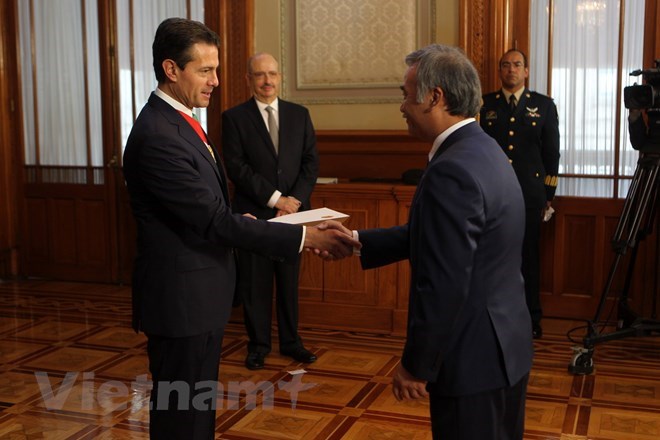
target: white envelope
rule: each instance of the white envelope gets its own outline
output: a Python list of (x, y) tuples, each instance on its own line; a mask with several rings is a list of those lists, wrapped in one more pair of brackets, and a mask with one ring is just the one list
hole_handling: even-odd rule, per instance
[(325, 207), (286, 215), (269, 219), (268, 221), (273, 222), (292, 224), (297, 224), (309, 226), (313, 226), (327, 220), (334, 220), (342, 223), (351, 216)]

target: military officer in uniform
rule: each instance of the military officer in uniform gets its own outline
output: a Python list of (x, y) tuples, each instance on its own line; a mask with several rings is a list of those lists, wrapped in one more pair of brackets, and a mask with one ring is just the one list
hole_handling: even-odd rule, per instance
[(525, 281), (526, 298), (532, 321), (534, 338), (542, 337), (541, 317), (542, 313), (540, 298), (540, 255), (539, 244), (541, 223), (551, 205), (558, 182), (559, 153), (559, 134), (557, 109), (552, 99), (544, 95), (528, 90), (524, 85), (529, 73), (526, 56), (523, 52), (513, 49), (506, 52), (502, 57), (499, 64), (499, 73), (502, 85), (502, 89), (483, 96), (483, 105), (480, 112), (480, 123), (484, 130), (497, 141), (507, 155), (514, 169), (523, 192), (526, 211), (526, 222), (523, 249), (522, 271)]

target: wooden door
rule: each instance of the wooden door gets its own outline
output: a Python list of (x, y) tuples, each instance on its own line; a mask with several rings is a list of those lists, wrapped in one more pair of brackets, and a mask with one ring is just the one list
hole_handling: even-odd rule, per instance
[[(97, 88), (88, 88), (88, 94), (100, 93), (101, 126), (98, 130), (102, 138), (101, 157), (82, 166), (53, 166), (24, 154), (26, 144), (36, 144), (35, 150), (47, 149), (49, 140), (41, 138), (34, 142), (21, 138), (20, 133), (38, 132), (30, 127), (18, 129), (20, 142), (16, 147), (17, 157), (24, 158), (15, 166), (19, 169), (15, 192), (20, 208), (16, 224), (20, 229), (16, 246), (21, 256), (20, 274), (24, 276), (86, 281), (129, 283), (135, 254), (136, 232), (121, 168), (123, 130), (121, 109), (125, 102), (119, 78), (134, 77), (134, 64), (130, 61), (130, 72), (119, 58), (123, 49), (124, 57), (129, 51), (119, 47), (119, 29), (126, 29), (127, 23), (145, 17), (134, 17), (125, 11), (118, 12), (116, 0), (97, 0), (97, 15), (83, 14), (90, 2), (80, 2), (84, 21), (98, 20), (97, 41), (83, 32), (82, 46), (75, 44), (59, 57), (72, 60), (77, 49), (83, 59), (92, 48), (99, 48), (99, 75)], [(208, 131), (211, 139), (220, 139), (220, 111), (246, 98), (244, 82), (245, 64), (252, 43), (252, 1), (239, 2), (206, 0), (204, 21), (220, 34), (225, 56), (233, 57), (220, 59), (224, 93), (217, 89), (208, 112)], [(20, 107), (22, 87), (37, 88), (36, 81), (20, 81), (17, 76), (13, 93), (20, 109), (17, 113), (23, 115), (28, 106)], [(21, 66), (24, 71), (37, 71), (41, 60), (34, 55)], [(11, 15), (18, 17), (19, 6), (40, 7), (38, 3), (13, 1)], [(133, 102), (133, 118), (145, 102)], [(27, 101), (35, 108), (42, 103), (38, 96)], [(153, 74), (150, 67), (139, 72), (144, 77), (152, 78)], [(51, 123), (43, 119), (30, 118), (31, 124)], [(19, 47), (18, 31), (9, 35)], [(128, 38), (132, 47), (138, 40), (122, 34), (121, 38)], [(96, 131), (87, 129), (87, 137), (97, 135)], [(20, 66), (20, 56), (16, 54), (14, 66)], [(92, 75), (86, 71), (86, 82)], [(16, 18), (7, 22), (20, 23)], [(188, 9), (192, 5), (182, 0)], [(229, 17), (244, 17), (232, 21)], [(232, 62), (232, 69), (224, 68)], [(135, 96), (134, 90), (127, 95)], [(237, 58), (245, 61), (233, 62)]]
[[(69, 21), (64, 14), (58, 18), (47, 14), (54, 4), (17, 3), (17, 15), (30, 16), (30, 21), (20, 20), (19, 24), (30, 28), (29, 37), (15, 35), (17, 45), (34, 47), (31, 53), (24, 50), (15, 64), (23, 69), (16, 97), (20, 110), (17, 123), (22, 123), (21, 161), (17, 192), (20, 203), (20, 236), (21, 274), (25, 276), (83, 281), (120, 282), (117, 231), (117, 193), (123, 181), (117, 173), (118, 153), (115, 135), (116, 111), (111, 99), (116, 81), (112, 48), (114, 36), (113, 18), (114, 2), (100, 0), (95, 4), (83, 1), (70, 13), (76, 16)], [(61, 59), (72, 65), (79, 64), (80, 77), (72, 79), (54, 69), (54, 60)], [(53, 47), (39, 41), (61, 38), (73, 42), (51, 53)], [(65, 123), (71, 120), (56, 114), (70, 112), (75, 116), (75, 124)], [(75, 26), (77, 32), (62, 32), (61, 26)], [(60, 95), (47, 93), (48, 89), (62, 86)], [(70, 148), (76, 150), (74, 155), (67, 155), (68, 141), (73, 141)], [(39, 16), (48, 26), (36, 27), (40, 21), (34, 18)], [(66, 88), (80, 86), (78, 95)]]

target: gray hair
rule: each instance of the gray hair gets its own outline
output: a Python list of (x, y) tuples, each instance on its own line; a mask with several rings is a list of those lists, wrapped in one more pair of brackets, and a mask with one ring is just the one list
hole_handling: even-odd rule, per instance
[(481, 105), (481, 87), (478, 74), (474, 66), (460, 48), (438, 44), (433, 44), (408, 54), (405, 61), (408, 66), (417, 66), (417, 102), (421, 103), (424, 99), (434, 88), (438, 87), (443, 90), (448, 113), (455, 116), (473, 117), (479, 112)]

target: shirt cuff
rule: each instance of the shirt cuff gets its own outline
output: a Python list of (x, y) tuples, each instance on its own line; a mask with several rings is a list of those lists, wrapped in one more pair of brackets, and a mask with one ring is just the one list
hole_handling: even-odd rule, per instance
[[(353, 230), (352, 232), (352, 236), (355, 241), (359, 241), (359, 234), (357, 230)], [(361, 256), (361, 254), (360, 249), (354, 247), (353, 250), (353, 255), (357, 256)]]
[(299, 248), (299, 252), (300, 254), (303, 250), (305, 241), (306, 233), (306, 226), (303, 225), (302, 239)]
[(275, 208), (275, 206), (277, 202), (282, 195), (282, 193), (280, 191), (276, 190), (271, 196), (268, 202), (267, 201), (267, 206), (270, 208)]

